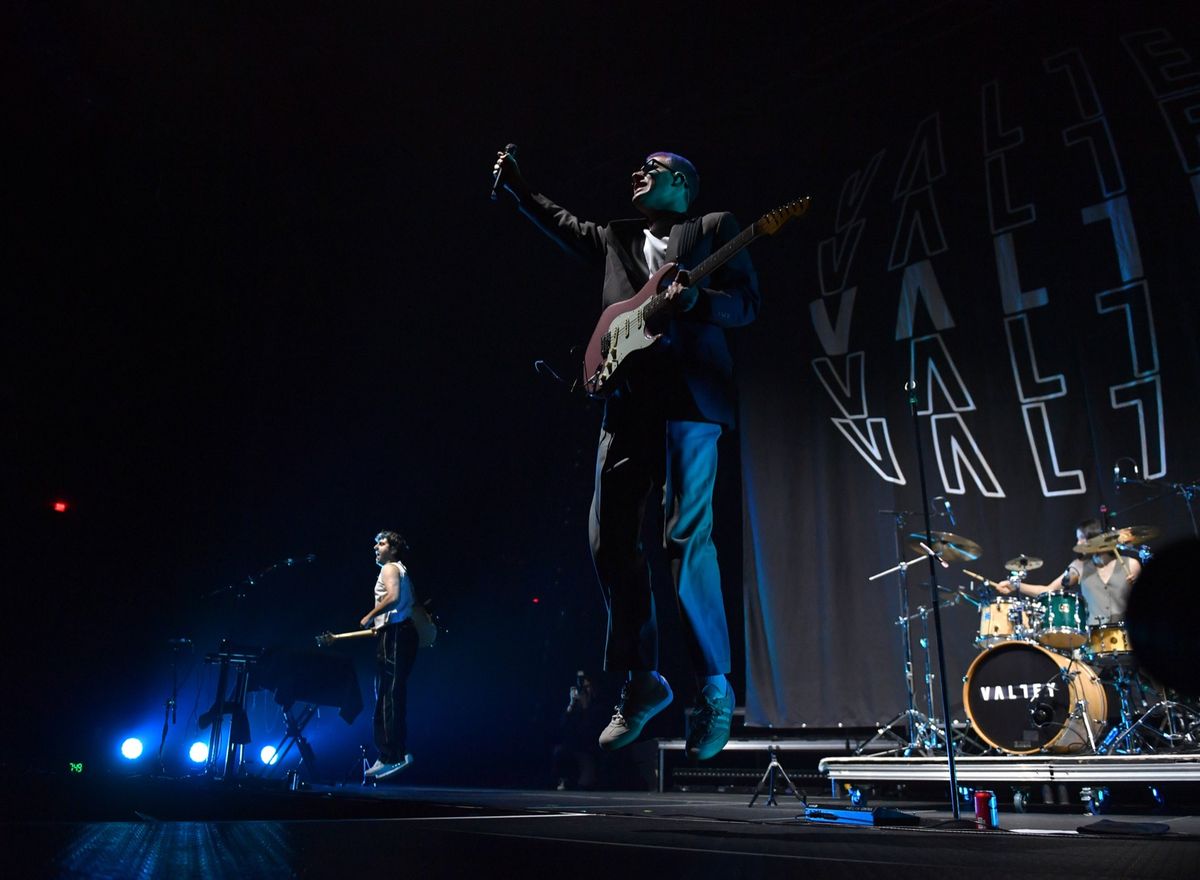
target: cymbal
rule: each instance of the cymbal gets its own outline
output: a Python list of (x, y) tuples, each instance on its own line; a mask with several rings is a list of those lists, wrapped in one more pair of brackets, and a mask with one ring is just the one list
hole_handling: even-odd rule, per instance
[(1043, 566), (1043, 560), (1036, 557), (1030, 557), (1023, 554), (1004, 563), (1005, 569), (1011, 572), (1025, 572), (1035, 570)]
[(923, 552), (922, 543), (926, 545), (940, 558), (946, 562), (954, 562), (973, 561), (979, 558), (982, 553), (980, 545), (969, 539), (953, 533), (937, 531), (927, 533), (913, 533), (908, 536), (908, 544), (914, 551)]
[(1153, 526), (1129, 526), (1120, 528), (1114, 528), (1074, 545), (1073, 552), (1086, 555), (1113, 551), (1119, 547), (1138, 544), (1151, 540), (1160, 534), (1160, 530)]

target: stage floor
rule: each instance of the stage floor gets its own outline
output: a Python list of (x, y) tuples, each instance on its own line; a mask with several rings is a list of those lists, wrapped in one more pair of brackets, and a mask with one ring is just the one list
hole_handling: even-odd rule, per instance
[[(869, 878), (926, 877), (949, 870), (963, 877), (1166, 878), (1200, 876), (1200, 814), (1087, 816), (1077, 809), (1049, 808), (1018, 814), (1002, 808), (999, 831), (957, 827), (946, 804), (882, 802), (917, 818), (917, 827), (847, 826), (803, 819), (803, 807), (792, 795), (780, 796), (778, 805), (748, 807), (746, 794), (568, 792), (406, 787), (402, 782), (365, 789), (359, 786), (292, 791), (265, 787), (245, 788), (200, 780), (122, 779), (78, 781), (41, 777), (6, 799), (4, 829), (7, 877), (342, 877), (405, 873), (418, 878), (538, 876), (593, 877), (742, 877)], [(810, 797), (810, 806), (848, 809), (848, 803)]]

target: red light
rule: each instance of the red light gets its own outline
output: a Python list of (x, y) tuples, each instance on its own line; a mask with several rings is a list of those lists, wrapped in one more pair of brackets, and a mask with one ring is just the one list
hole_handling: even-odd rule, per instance
[(61, 500), (56, 500), (52, 506), (54, 511), (61, 513), (66, 512), (68, 508), (68, 503)]
[(534, 605), (535, 604), (539, 604), (541, 598), (537, 597), (533, 597), (532, 601)]

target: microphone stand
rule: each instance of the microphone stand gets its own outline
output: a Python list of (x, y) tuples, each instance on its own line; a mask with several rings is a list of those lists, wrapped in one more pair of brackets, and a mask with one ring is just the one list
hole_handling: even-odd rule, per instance
[(1131, 505), (1110, 515), (1116, 518), (1145, 505), (1176, 494), (1182, 497), (1188, 512), (1194, 537), (1200, 538), (1200, 531), (1193, 502), (1200, 493), (1200, 481), (1193, 481), (1189, 483), (1169, 483), (1162, 481), (1144, 480), (1136, 478), (1118, 477), (1114, 481), (1118, 491), (1122, 485), (1138, 485), (1146, 488), (1166, 490), (1156, 495)]
[[(937, 644), (937, 657), (943, 713), (946, 726), (945, 740), (952, 812), (954, 820), (960, 820), (961, 814), (959, 803), (952, 720), (947, 682), (940, 609), (939, 590), (937, 579), (937, 565), (930, 564), (929, 577), (931, 600)], [(930, 539), (932, 533), (929, 499), (927, 489), (918, 408), (917, 382), (914, 375), (905, 386), (913, 422), (919, 478), (921, 489), (925, 536)], [(933, 551), (929, 550), (928, 555), (942, 561)]]
[(235, 584), (230, 584), (205, 594), (201, 598), (207, 599), (235, 591), (237, 598), (245, 598), (249, 588), (256, 586), (258, 581), (277, 569), (284, 567), (292, 567), (300, 563), (310, 563), (316, 561), (316, 555), (310, 553), (305, 556), (297, 558), (290, 557), (279, 560), (271, 564), (256, 575), (249, 575)]
[(164, 719), (158, 753), (159, 773), (165, 775), (165, 768), (163, 758), (164, 751), (170, 725), (177, 723), (178, 681), (178, 655), (180, 647), (186, 644), (191, 648), (191, 640), (182, 638), (173, 638), (168, 640), (172, 650), (172, 688), (170, 697), (164, 703)]

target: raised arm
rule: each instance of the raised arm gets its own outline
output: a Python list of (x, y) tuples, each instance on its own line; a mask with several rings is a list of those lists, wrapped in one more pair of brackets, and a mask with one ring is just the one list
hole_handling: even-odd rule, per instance
[(991, 583), (1000, 594), (1011, 595), (1016, 594), (1030, 596), (1037, 596), (1043, 593), (1062, 589), (1078, 585), (1082, 572), (1080, 562), (1075, 559), (1064, 571), (1060, 579), (1051, 584), (1036, 584), (1011, 578), (1005, 579)]
[(605, 251), (603, 228), (594, 222), (581, 220), (564, 208), (557, 205), (548, 198), (532, 189), (524, 177), (516, 160), (510, 153), (501, 152), (492, 170), (500, 175), (501, 188), (515, 200), (518, 210), (540, 230), (569, 254), (587, 262), (603, 259)]

